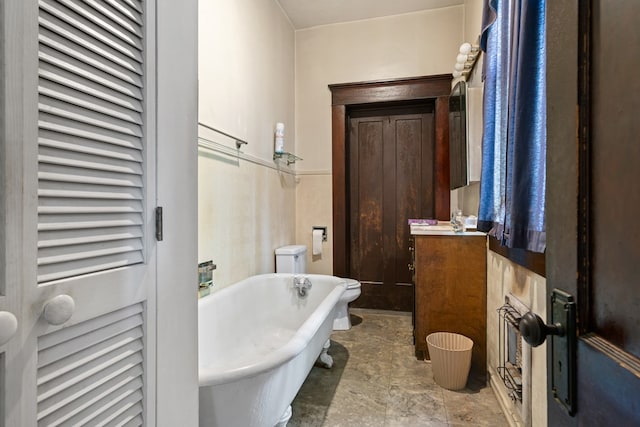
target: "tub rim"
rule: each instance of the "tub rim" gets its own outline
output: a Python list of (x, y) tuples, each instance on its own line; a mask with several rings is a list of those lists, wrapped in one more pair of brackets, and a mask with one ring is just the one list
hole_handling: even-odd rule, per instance
[(335, 307), (340, 298), (346, 290), (347, 286), (346, 280), (333, 275), (278, 273), (267, 273), (248, 277), (219, 291), (204, 297), (198, 301), (198, 309), (213, 297), (230, 292), (226, 291), (250, 279), (281, 277), (292, 277), (298, 275), (309, 277), (313, 283), (313, 278), (331, 278), (337, 281), (336, 285), (315, 309), (313, 313), (321, 310), (328, 313), (326, 317), (314, 316), (307, 318), (291, 339), (281, 347), (250, 364), (227, 370), (223, 372), (216, 372), (214, 368), (201, 367), (198, 362), (198, 378), (200, 387), (219, 385), (257, 376), (283, 365), (296, 357), (303, 351)]

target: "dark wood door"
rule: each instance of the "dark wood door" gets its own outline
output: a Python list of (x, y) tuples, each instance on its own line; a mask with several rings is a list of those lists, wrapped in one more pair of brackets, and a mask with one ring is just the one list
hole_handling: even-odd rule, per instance
[(350, 243), (349, 260), (349, 276), (358, 279), (362, 285), (362, 295), (353, 305), (360, 307), (405, 311), (413, 311), (412, 277), (407, 265), (411, 263), (409, 247), (409, 228), (406, 221), (410, 218), (434, 218), (434, 121), (433, 106), (421, 108), (419, 113), (403, 114), (399, 111), (366, 111), (352, 113), (349, 120), (349, 153), (348, 170), (350, 217), (349, 226)]
[[(636, 75), (640, 63), (640, 3), (635, 0), (615, 1), (595, 0), (591, 2), (548, 2), (548, 40), (555, 40), (549, 45), (549, 132), (548, 207), (547, 292), (559, 287), (577, 297), (578, 319), (577, 370), (575, 415), (571, 416), (549, 393), (548, 412), (549, 426), (573, 425), (598, 426), (640, 426), (640, 247), (640, 192), (637, 188), (640, 178), (640, 119), (640, 81)], [(565, 62), (572, 51), (579, 60), (577, 66)], [(574, 122), (576, 102), (579, 107), (578, 124)], [(552, 366), (548, 366), (550, 384)]]

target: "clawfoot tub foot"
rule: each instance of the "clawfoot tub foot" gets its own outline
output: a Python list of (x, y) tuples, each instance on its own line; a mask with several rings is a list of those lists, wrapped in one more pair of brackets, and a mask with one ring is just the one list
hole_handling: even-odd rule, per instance
[(286, 427), (288, 422), (292, 416), (292, 408), (290, 404), (278, 422), (275, 426), (276, 427)]
[(333, 358), (328, 354), (328, 350), (330, 346), (330, 340), (327, 340), (323, 347), (323, 349), (319, 357), (317, 362), (319, 365), (328, 369), (332, 367), (333, 363)]

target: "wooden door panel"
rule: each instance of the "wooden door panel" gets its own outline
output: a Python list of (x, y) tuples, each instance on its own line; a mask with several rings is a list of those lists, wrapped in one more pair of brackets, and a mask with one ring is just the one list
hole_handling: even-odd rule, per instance
[(396, 121), (393, 117), (383, 117), (383, 140), (384, 144), (383, 161), (383, 192), (384, 196), (383, 215), (383, 220), (384, 266), (382, 281), (383, 288), (382, 293), (388, 296), (389, 302), (385, 305), (390, 308), (396, 306), (395, 298), (397, 295), (395, 288), (397, 281), (395, 260), (397, 255), (395, 225), (400, 218), (397, 218), (396, 206), (397, 204), (397, 185), (398, 173), (396, 159), (397, 158), (396, 151), (399, 145), (397, 140)]
[[(592, 334), (579, 339), (577, 351), (578, 355), (577, 412), (575, 419), (579, 425), (598, 426), (635, 426), (640, 425), (640, 381), (637, 375), (640, 370), (640, 365), (637, 360), (629, 356), (600, 337)], [(563, 418), (555, 416), (549, 426), (560, 425), (559, 420)]]
[(640, 358), (640, 333), (634, 333), (640, 325), (640, 293), (637, 288), (640, 254), (640, 223), (634, 220), (640, 216), (640, 192), (629, 187), (640, 182), (640, 146), (638, 139), (640, 123), (636, 116), (640, 110), (640, 82), (635, 71), (640, 64), (640, 31), (636, 29), (640, 10), (639, 2), (629, 1), (613, 2), (593, 1), (591, 76), (591, 121), (590, 125), (591, 153), (591, 222), (590, 226), (591, 250), (591, 330)]
[[(433, 191), (433, 144), (423, 143), (423, 135), (431, 135), (433, 117), (430, 113), (417, 118), (396, 119), (396, 139), (398, 143), (396, 149), (396, 191), (395, 204), (396, 218), (404, 219), (415, 218), (434, 218)], [(411, 284), (412, 278), (408, 266), (412, 261), (408, 246), (410, 231), (406, 221), (399, 220), (395, 222), (395, 259), (396, 283)]]
[(353, 304), (362, 307), (411, 311), (413, 306), (411, 276), (407, 266), (411, 261), (409, 249), (410, 234), (406, 219), (420, 217), (433, 217), (434, 209), (433, 171), (434, 167), (433, 107), (429, 111), (410, 114), (406, 111), (375, 110), (369, 113), (385, 114), (368, 116), (360, 114), (350, 119), (349, 177), (350, 187), (350, 276), (359, 279), (363, 286), (362, 296)]
[(352, 140), (359, 141), (359, 144), (353, 144), (350, 151), (351, 157), (356, 173), (352, 175), (353, 183), (351, 194), (352, 207), (351, 218), (351, 246), (352, 250), (351, 263), (351, 271), (357, 271), (359, 280), (369, 283), (380, 283), (383, 276), (384, 262), (384, 250), (382, 217), (384, 176), (383, 171), (383, 123), (381, 118), (361, 119), (352, 125)]

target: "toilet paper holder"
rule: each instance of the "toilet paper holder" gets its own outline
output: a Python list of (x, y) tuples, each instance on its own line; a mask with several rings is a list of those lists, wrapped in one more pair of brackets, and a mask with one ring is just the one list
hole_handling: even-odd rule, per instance
[(325, 242), (327, 241), (327, 227), (325, 226), (313, 226), (312, 229), (312, 231), (318, 230), (322, 230), (322, 241)]

